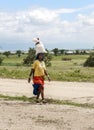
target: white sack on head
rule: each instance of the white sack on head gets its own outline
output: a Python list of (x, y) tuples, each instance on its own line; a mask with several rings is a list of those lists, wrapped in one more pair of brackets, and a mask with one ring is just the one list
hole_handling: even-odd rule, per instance
[(32, 38), (34, 39), (32, 40), (35, 44), (36, 43), (40, 41), (36, 38)]
[(35, 46), (36, 54), (37, 55), (39, 53), (47, 53), (47, 52), (44, 47), (44, 46), (41, 42)]

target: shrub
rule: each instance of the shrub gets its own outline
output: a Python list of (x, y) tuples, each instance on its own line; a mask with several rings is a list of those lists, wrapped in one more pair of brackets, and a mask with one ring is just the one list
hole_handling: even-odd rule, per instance
[(10, 57), (8, 56), (12, 53), (9, 51), (7, 51), (3, 53), (6, 57)]
[(44, 61), (47, 67), (51, 66), (52, 55), (48, 53), (47, 52), (44, 56)]
[(84, 65), (85, 68), (86, 66), (89, 67), (94, 67), (94, 52), (92, 52), (83, 65)]
[(4, 58), (0, 57), (0, 66), (2, 63), (3, 59)]
[(63, 61), (69, 61), (73, 59), (70, 58), (62, 58)]
[(31, 65), (35, 59), (36, 55), (35, 57), (35, 50), (31, 48), (30, 48), (28, 52), (28, 54), (26, 58), (24, 59), (23, 60), (23, 64), (27, 65)]
[[(23, 64), (28, 65), (30, 66), (34, 61), (36, 57), (35, 52), (35, 50), (31, 48), (30, 47), (27, 57), (23, 60)], [(52, 58), (52, 55), (48, 53), (47, 52), (44, 56), (44, 61), (46, 65), (47, 66), (51, 66), (51, 62), (50, 62)]]
[(16, 53), (18, 56), (19, 57), (20, 57), (22, 53), (21, 50), (17, 50)]

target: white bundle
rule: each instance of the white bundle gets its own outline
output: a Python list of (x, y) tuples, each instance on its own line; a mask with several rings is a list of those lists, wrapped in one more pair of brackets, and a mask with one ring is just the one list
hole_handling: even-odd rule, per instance
[[(35, 44), (36, 55), (39, 53), (47, 53), (47, 51), (46, 51), (42, 42), (36, 38), (34, 38), (33, 41)], [(39, 44), (36, 44), (37, 43)]]

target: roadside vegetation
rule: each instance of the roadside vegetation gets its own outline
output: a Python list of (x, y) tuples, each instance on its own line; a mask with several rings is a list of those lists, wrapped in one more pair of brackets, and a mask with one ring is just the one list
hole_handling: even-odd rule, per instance
[[(45, 60), (47, 65), (47, 69), (50, 76), (52, 80), (61, 81), (73, 81), (84, 82), (82, 81), (89, 82), (94, 82), (94, 67), (84, 66), (84, 65), (86, 61), (90, 56), (89, 54), (69, 54), (67, 55), (63, 53), (63, 49), (62, 52), (61, 50), (62, 54), (57, 54), (57, 50), (55, 48), (55, 55), (53, 54), (47, 55)], [(1, 59), (0, 66), (0, 77), (2, 78), (6, 78), (23, 79), (27, 79), (31, 68), (31, 63), (32, 65), (33, 60), (28, 60), (31, 61), (27, 64), (23, 64), (27, 62), (28, 57), (29, 59), (30, 57), (29, 53), (22, 53), (19, 51), (18, 51), (14, 54), (10, 54), (9, 52), (2, 54), (0, 54)], [(94, 62), (94, 57), (93, 59), (93, 64)], [(7, 53), (8, 55), (8, 56), (6, 55)], [(26, 60), (26, 62), (24, 61)]]
[[(70, 100), (60, 100), (49, 98), (51, 99), (46, 99), (47, 103), (47, 104), (51, 104), (62, 105), (68, 105), (78, 107), (86, 108), (90, 108), (94, 109), (94, 104), (84, 103), (79, 103), (73, 102)], [(7, 100), (12, 101), (19, 101), (26, 102), (30, 102), (30, 104), (36, 104), (36, 100), (35, 97), (31, 97), (21, 96), (12, 96), (4, 95), (0, 94), (0, 99), (2, 99), (6, 101), (9, 101)]]

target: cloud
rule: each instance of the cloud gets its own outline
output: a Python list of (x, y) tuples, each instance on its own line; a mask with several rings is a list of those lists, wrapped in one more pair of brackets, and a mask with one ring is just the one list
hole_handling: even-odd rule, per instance
[(58, 15), (55, 13), (53, 13), (55, 12), (44, 8), (38, 8), (40, 9), (36, 9), (30, 12), (29, 14), (31, 17), (32, 18), (33, 18), (38, 21), (42, 21), (46, 23), (50, 22), (56, 19), (57, 19)]
[(87, 26), (85, 25), (90, 26), (94, 26), (94, 13), (92, 13), (89, 15), (78, 14), (78, 19), (82, 24), (83, 22), (83, 27), (84, 25)]
[[(92, 12), (89, 14), (83, 14), (81, 11), (92, 8), (94, 8), (94, 5), (91, 5), (86, 7), (74, 9), (64, 9), (51, 10), (44, 8), (33, 8), (26, 11), (15, 12), (0, 12), (0, 37), (1, 41), (6, 42), (6, 41), (9, 42), (31, 42), (31, 39), (36, 36), (38, 36), (50, 46), (52, 44), (60, 43), (60, 47), (61, 45), (61, 43), (66, 43), (71, 44), (72, 42), (74, 43), (78, 43), (78, 41), (84, 43), (89, 42), (94, 40), (93, 33), (94, 35), (94, 12)], [(63, 14), (68, 14), (66, 15), (74, 14), (75, 14), (74, 20), (73, 18), (70, 22), (70, 20), (65, 20), (63, 16)]]
[(55, 11), (55, 13), (59, 14), (72, 13), (73, 13), (79, 10), (75, 9), (59, 9)]

